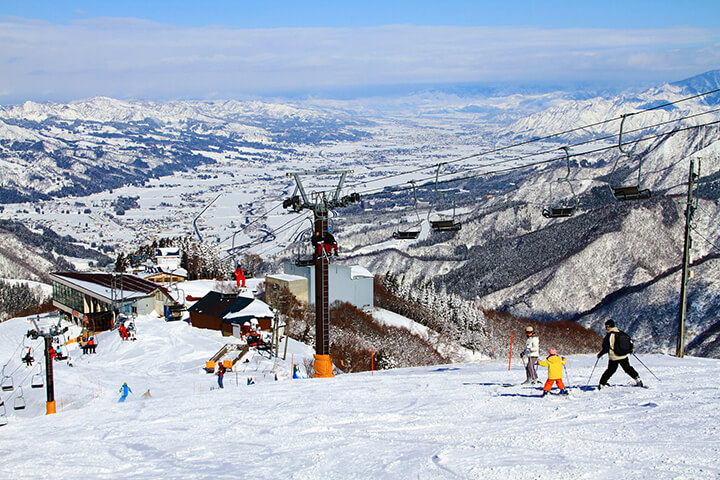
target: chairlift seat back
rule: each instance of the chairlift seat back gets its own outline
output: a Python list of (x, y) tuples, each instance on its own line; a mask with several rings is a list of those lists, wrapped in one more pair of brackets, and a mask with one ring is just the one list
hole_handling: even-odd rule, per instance
[(34, 388), (42, 388), (44, 387), (44, 383), (41, 375), (39, 374), (33, 376), (31, 383), (31, 387)]
[(575, 207), (548, 207), (550, 208), (543, 209), (542, 213), (544, 217), (549, 218), (571, 217), (574, 213)]
[(436, 231), (459, 231), (461, 228), (461, 224), (457, 223), (452, 220), (439, 220), (437, 221), (431, 221), (431, 228)]
[(647, 199), (651, 197), (651, 191), (647, 189), (640, 190), (638, 186), (628, 186), (626, 187), (612, 187), (613, 194), (617, 200), (628, 200)]
[(21, 396), (15, 399), (14, 406), (14, 410), (21, 410), (25, 409), (26, 405), (25, 399)]
[(3, 391), (10, 391), (14, 390), (14, 385), (12, 377), (4, 377), (2, 381), (2, 387), (1, 387)]
[(392, 234), (394, 239), (414, 239), (418, 238), (420, 232), (418, 231), (397, 231)]

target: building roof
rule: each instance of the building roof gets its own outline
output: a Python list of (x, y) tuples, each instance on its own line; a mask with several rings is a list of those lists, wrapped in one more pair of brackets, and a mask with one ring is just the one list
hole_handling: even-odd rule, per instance
[(351, 279), (362, 278), (374, 278), (373, 274), (365, 268), (359, 265), (350, 266), (350, 275)]
[(273, 317), (274, 313), (268, 305), (261, 301), (256, 299), (235, 294), (223, 293), (215, 291), (211, 291), (193, 305), (187, 310), (191, 313), (195, 312), (219, 318), (231, 323), (241, 323), (248, 319), (253, 318)]
[(113, 286), (115, 290), (115, 300), (124, 300), (149, 296), (159, 289), (167, 295), (166, 291), (160, 285), (132, 274), (119, 273), (113, 274), (101, 272), (51, 272), (50, 277), (62, 283), (67, 284), (108, 301), (113, 301)]
[(287, 282), (296, 281), (301, 281), (299, 280), (307, 281), (306, 277), (298, 275), (284, 274), (269, 274), (265, 276), (270, 279), (274, 279)]
[(152, 265), (147, 267), (146, 271), (138, 273), (138, 276), (145, 279), (161, 274), (177, 276), (183, 278), (187, 278), (187, 272), (185, 268), (179, 268), (173, 269), (167, 266), (160, 266)]

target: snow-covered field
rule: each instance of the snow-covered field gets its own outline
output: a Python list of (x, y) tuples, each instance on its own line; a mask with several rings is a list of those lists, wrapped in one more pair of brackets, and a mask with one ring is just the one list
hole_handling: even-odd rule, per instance
[[(55, 392), (58, 414), (45, 416), (45, 390), (28, 388), (33, 370), (19, 365), (18, 347), (31, 324), (25, 319), (13, 319), (0, 325), (0, 359), (18, 383), (23, 379), (27, 409), (14, 412), (12, 392), (0, 391), (7, 408), (8, 425), (0, 428), (0, 478), (7, 479), (159, 479), (553, 479), (707, 479), (720, 477), (720, 435), (718, 418), (720, 361), (707, 359), (644, 355), (639, 357), (662, 381), (657, 380), (633, 358), (632, 362), (650, 388), (627, 387), (628, 377), (620, 371), (611, 381), (615, 386), (599, 392), (584, 388), (596, 359), (592, 356), (570, 356), (567, 367), (571, 396), (540, 398), (538, 388), (502, 387), (525, 379), (521, 364), (493, 361), (343, 375), (330, 379), (290, 380), (290, 359), (300, 363), (311, 354), (311, 348), (292, 342), (286, 362), (253, 357), (225, 379), (225, 390), (214, 389), (216, 377), (200, 371), (205, 361), (232, 337), (150, 317), (139, 317), (137, 342), (121, 342), (115, 332), (100, 333), (97, 354), (82, 356), (75, 346), (70, 348), (73, 366), (55, 362)], [(118, 403), (118, 390), (124, 381), (134, 390), (125, 403)], [(595, 385), (607, 361), (602, 358), (590, 384)], [(255, 378), (255, 385), (247, 385), (247, 377)]]

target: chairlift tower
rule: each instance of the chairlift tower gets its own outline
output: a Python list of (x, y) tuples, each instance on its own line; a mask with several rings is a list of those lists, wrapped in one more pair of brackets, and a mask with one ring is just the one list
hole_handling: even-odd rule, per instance
[(51, 326), (48, 332), (41, 331), (34, 319), (32, 319), (35, 329), (27, 332), (26, 336), (35, 340), (40, 337), (44, 337), (44, 349), (46, 372), (46, 395), (47, 399), (46, 406), (46, 414), (56, 414), (56, 408), (54, 394), (54, 389), (53, 368), (52, 359), (50, 355), (50, 349), (52, 345), (52, 341), (53, 337), (61, 335), (67, 331), (68, 327), (61, 328), (60, 324)]
[(690, 252), (692, 245), (691, 231), (693, 218), (696, 207), (693, 197), (693, 191), (696, 181), (700, 175), (700, 161), (698, 161), (698, 167), (696, 172), (694, 161), (691, 157), (688, 181), (688, 188), (687, 201), (685, 213), (685, 227), (683, 257), (681, 279), (680, 308), (678, 326), (678, 338), (676, 348), (676, 356), (683, 359), (685, 351), (685, 328), (687, 309), (687, 286), (689, 274)]
[[(320, 233), (320, 238), (324, 238), (327, 232), (329, 212), (334, 209), (344, 207), (359, 201), (359, 194), (355, 193), (341, 197), (341, 192), (344, 181), (348, 173), (353, 171), (321, 171), (290, 173), (286, 176), (292, 176), (296, 182), (299, 194), (287, 199), (283, 203), (284, 208), (288, 208), (295, 212), (300, 212), (304, 210), (312, 210), (314, 219), (314, 231)], [(313, 253), (313, 261), (315, 269), (316, 342), (315, 350), (314, 377), (332, 377), (332, 361), (330, 356), (329, 327), (329, 311), (328, 278), (329, 256), (321, 249), (317, 247)], [(320, 176), (339, 175), (340, 178), (334, 192), (318, 191), (307, 195), (300, 176)]]

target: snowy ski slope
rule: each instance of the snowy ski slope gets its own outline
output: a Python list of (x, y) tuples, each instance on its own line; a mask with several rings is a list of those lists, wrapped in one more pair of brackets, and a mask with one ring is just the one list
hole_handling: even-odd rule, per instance
[[(205, 361), (229, 340), (213, 332), (149, 317), (138, 318), (138, 341), (122, 343), (114, 331), (98, 335), (97, 355), (83, 356), (71, 346), (72, 366), (55, 362), (55, 392), (58, 414), (45, 417), (45, 391), (28, 388), (30, 369), (18, 368), (16, 382), (25, 377), (27, 409), (15, 412), (8, 392), (0, 392), (8, 407), (8, 424), (0, 429), (0, 478), (7, 479), (461, 479), (714, 479), (720, 477), (720, 438), (718, 409), (720, 362), (710, 359), (644, 355), (639, 358), (663, 381), (656, 380), (636, 359), (631, 359), (649, 388), (627, 387), (629, 379), (622, 371), (610, 380), (615, 386), (599, 392), (584, 388), (596, 358), (591, 355), (569, 357), (567, 368), (572, 395), (539, 398), (540, 389), (502, 386), (524, 380), (523, 366), (514, 364), (509, 372), (507, 361), (490, 361), (344, 375), (329, 379), (290, 380), (290, 356), (299, 364), (312, 353), (311, 348), (293, 342), (286, 362), (250, 357), (239, 372), (226, 375), (224, 390), (215, 389), (216, 377), (200, 371)], [(0, 325), (0, 360), (16, 369), (20, 354), (13, 354), (30, 324), (26, 319), (13, 319)], [(125, 380), (133, 391), (126, 403), (118, 403), (118, 390)], [(602, 358), (590, 384), (595, 385), (607, 361)], [(247, 386), (247, 377), (255, 378), (256, 384)], [(141, 397), (149, 388), (152, 398)]]

